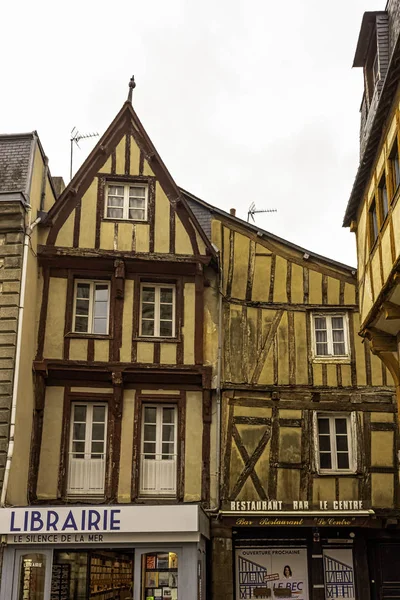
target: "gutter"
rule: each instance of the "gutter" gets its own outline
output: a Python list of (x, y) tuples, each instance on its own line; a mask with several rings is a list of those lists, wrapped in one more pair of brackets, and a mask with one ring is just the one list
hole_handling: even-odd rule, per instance
[(17, 338), (13, 384), (13, 388), (11, 412), (8, 447), (6, 464), (0, 502), (0, 507), (5, 507), (9, 481), (9, 478), (14, 450), (16, 415), (18, 395), (22, 339), (22, 333), (27, 275), (27, 265), (30, 239), (33, 231), (40, 222), (42, 218), (38, 217), (34, 222), (29, 224), (26, 228), (24, 237), (20, 295), (18, 312), (17, 333)]

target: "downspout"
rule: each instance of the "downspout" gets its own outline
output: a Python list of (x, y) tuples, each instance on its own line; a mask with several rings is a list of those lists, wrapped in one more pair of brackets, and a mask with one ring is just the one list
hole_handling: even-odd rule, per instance
[(13, 381), (13, 388), (11, 414), (7, 457), (1, 496), (0, 502), (0, 506), (4, 507), (6, 501), (10, 472), (14, 449), (15, 428), (19, 378), (22, 340), (22, 329), (23, 321), (27, 274), (27, 268), (30, 238), (34, 229), (42, 219), (39, 216), (34, 222), (26, 227), (24, 237), (22, 266), (20, 296), (18, 314), (16, 351), (15, 358), (15, 367)]

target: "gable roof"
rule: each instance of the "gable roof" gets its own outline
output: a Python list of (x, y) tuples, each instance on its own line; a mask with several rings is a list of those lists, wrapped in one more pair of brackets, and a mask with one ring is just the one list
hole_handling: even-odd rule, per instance
[(60, 228), (89, 187), (92, 180), (107, 158), (118, 144), (124, 135), (131, 133), (138, 140), (138, 144), (143, 151), (145, 157), (171, 203), (175, 204), (177, 212), (182, 219), (186, 227), (191, 226), (189, 221), (192, 221), (199, 235), (207, 247), (209, 254), (215, 256), (215, 252), (210, 241), (199, 224), (196, 218), (158, 153), (129, 101), (126, 101), (117, 115), (87, 158), (61, 194), (57, 201), (50, 210), (44, 222), (45, 225), (49, 225), (55, 230), (49, 233), (48, 243), (54, 243)]
[(355, 277), (357, 271), (355, 267), (352, 267), (310, 251), (265, 230), (257, 226), (243, 220), (231, 214), (208, 203), (180, 187), (182, 193), (186, 198), (195, 214), (199, 215), (198, 220), (202, 223), (206, 223), (206, 228), (210, 231), (209, 235), (211, 239), (211, 215), (214, 213), (255, 233), (262, 239), (263, 237), (268, 238), (279, 243), (287, 246), (303, 254), (307, 254), (312, 258), (326, 265), (348, 271), (351, 276)]

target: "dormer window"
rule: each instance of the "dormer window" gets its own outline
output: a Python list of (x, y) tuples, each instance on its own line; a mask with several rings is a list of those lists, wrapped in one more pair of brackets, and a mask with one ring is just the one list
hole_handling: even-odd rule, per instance
[(107, 193), (105, 211), (105, 218), (115, 220), (147, 221), (148, 188), (147, 185), (137, 184), (109, 183), (107, 186)]

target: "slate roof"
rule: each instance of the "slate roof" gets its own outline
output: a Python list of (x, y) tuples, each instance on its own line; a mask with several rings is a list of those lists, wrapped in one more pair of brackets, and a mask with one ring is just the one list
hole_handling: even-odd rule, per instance
[(26, 192), (32, 145), (32, 141), (34, 138), (34, 132), (25, 134), (10, 134), (0, 135), (0, 192)]

